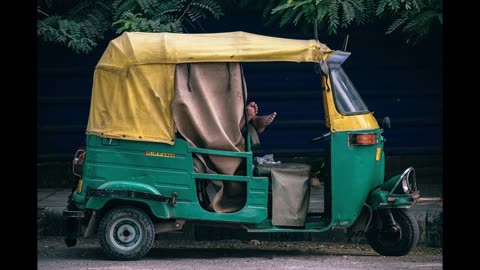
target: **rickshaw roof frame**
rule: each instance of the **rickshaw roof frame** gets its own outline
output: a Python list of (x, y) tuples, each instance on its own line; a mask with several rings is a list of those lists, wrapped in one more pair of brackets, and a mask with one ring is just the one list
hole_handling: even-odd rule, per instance
[(323, 58), (323, 54), (333, 51), (324, 44), (315, 39), (305, 40), (274, 37), (239, 31), (235, 32), (198, 34), (172, 33), (160, 33), (126, 32), (111, 41), (98, 63), (96, 68), (126, 76), (130, 67), (135, 65), (188, 63), (205, 62), (273, 62), (277, 61), (296, 62), (310, 62), (319, 63)]

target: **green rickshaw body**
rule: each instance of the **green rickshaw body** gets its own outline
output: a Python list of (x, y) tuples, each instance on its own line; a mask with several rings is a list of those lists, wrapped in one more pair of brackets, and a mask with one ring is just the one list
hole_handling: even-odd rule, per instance
[[(370, 191), (379, 186), (383, 183), (385, 162), (384, 163), (383, 143), (379, 128), (371, 130), (360, 130), (359, 133), (375, 133), (379, 139), (379, 143), (375, 145), (361, 146), (356, 146), (348, 145), (348, 137), (351, 132), (347, 131), (332, 133), (331, 144), (331, 154), (332, 210), (334, 224), (344, 227), (352, 225), (357, 219), (369, 195)], [(380, 151), (380, 158), (376, 161), (377, 151)]]
[[(183, 139), (176, 139), (174, 146), (161, 143), (143, 142), (115, 139), (102, 138), (95, 135), (87, 135), (87, 152), (83, 172), (83, 187), (81, 193), (74, 193), (74, 202), (88, 202), (84, 204), (79, 203), (77, 207), (100, 211), (108, 203), (119, 199), (139, 202), (148, 207), (154, 216), (161, 219), (184, 219), (252, 223), (259, 223), (266, 219), (267, 211), (268, 178), (263, 177), (243, 177), (233, 180), (247, 181), (247, 199), (245, 207), (237, 213), (219, 214), (207, 211), (200, 206), (196, 193), (195, 178), (198, 174), (194, 173), (192, 168), (193, 164), (192, 154), (194, 150)], [(87, 198), (88, 189), (111, 190), (128, 190), (155, 195), (171, 196), (174, 192), (178, 194), (175, 205), (146, 198), (128, 197), (121, 195), (100, 196)], [(247, 155), (251, 157), (252, 153), (243, 153)]]
[[(97, 230), (102, 248), (113, 259), (140, 259), (147, 253), (152, 244), (152, 234), (182, 229), (184, 222), (199, 222), (235, 224), (251, 232), (324, 232), (336, 227), (350, 227), (360, 221), (359, 217), (365, 213), (375, 221), (363, 225), (374, 249), (383, 255), (405, 255), (415, 246), (418, 232), (403, 231), (403, 235), (412, 235), (406, 240), (400, 239), (398, 245), (384, 244), (382, 238), (385, 230), (397, 233), (413, 226), (411, 217), (394, 209), (407, 208), (416, 202), (418, 196), (412, 167), (384, 183), (385, 164), (383, 131), (340, 66), (351, 53), (331, 50), (317, 40), (295, 40), (269, 37), (241, 32), (212, 34), (125, 33), (112, 41), (97, 65), (95, 72), (85, 149), (77, 151), (74, 161), (74, 172), (78, 177), (64, 214), (67, 220), (66, 245), (75, 245), (77, 236), (82, 233), (76, 221), (86, 224), (85, 237), (93, 235)], [(175, 125), (170, 107), (174, 93), (175, 65), (185, 63), (212, 62), (262, 62), (283, 61), (320, 63), (323, 101), (326, 125), (329, 132), (316, 139), (325, 139), (329, 154), (327, 161), (329, 176), (325, 180), (325, 212), (319, 216), (307, 216), (303, 226), (297, 227), (274, 225), (270, 216), (272, 183), (268, 176), (255, 176), (250, 134), (245, 135), (246, 151), (238, 152), (194, 147), (175, 134)], [(216, 212), (205, 209), (200, 203), (198, 180), (202, 180), (245, 183), (245, 204), (240, 210), (233, 212)], [(197, 173), (194, 168), (194, 155), (201, 154), (241, 158), (245, 165), (245, 175), (231, 175), (215, 173)], [(397, 218), (407, 221), (396, 222)]]

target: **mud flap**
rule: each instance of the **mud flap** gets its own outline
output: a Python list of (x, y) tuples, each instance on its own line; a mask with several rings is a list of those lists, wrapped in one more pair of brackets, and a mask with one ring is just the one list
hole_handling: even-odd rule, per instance
[(65, 235), (64, 240), (68, 248), (76, 245), (77, 241), (77, 237), (81, 234), (81, 226), (80, 222), (84, 217), (84, 212), (82, 211), (74, 211), (66, 209), (64, 209), (63, 214), (63, 215), (65, 219)]

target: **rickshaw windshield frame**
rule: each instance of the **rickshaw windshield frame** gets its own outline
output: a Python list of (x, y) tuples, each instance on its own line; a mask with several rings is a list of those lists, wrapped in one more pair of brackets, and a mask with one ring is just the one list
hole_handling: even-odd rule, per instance
[(368, 108), (361, 97), (353, 84), (341, 66), (334, 69), (330, 69), (330, 75), (333, 91), (333, 95), (336, 109), (340, 114), (345, 115), (351, 115), (368, 114), (369, 112)]

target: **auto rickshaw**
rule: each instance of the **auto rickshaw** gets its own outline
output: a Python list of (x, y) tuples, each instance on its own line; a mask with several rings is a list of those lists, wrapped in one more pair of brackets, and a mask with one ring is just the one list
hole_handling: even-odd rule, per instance
[[(363, 232), (372, 248), (380, 254), (388, 256), (407, 255), (417, 244), (419, 233), (417, 220), (406, 210), (419, 199), (414, 168), (407, 168), (404, 172), (389, 179), (384, 179), (385, 164), (383, 131), (390, 126), (387, 116), (381, 128), (363, 101), (341, 66), (351, 53), (331, 49), (317, 40), (300, 40), (272, 37), (242, 32), (199, 34), (125, 32), (110, 42), (95, 69), (90, 111), (86, 133), (86, 144), (75, 153), (72, 169), (76, 179), (64, 213), (67, 227), (65, 241), (68, 246), (74, 246), (79, 236), (89, 237), (96, 234), (103, 250), (111, 259), (140, 260), (152, 247), (156, 234), (181, 230), (186, 223), (235, 226), (250, 232), (265, 233), (327, 232), (333, 228), (348, 228)], [(246, 87), (241, 62), (310, 62), (318, 65), (327, 132), (312, 141), (323, 140), (328, 150), (324, 183), (324, 211), (313, 215), (307, 211), (310, 199), (310, 167), (304, 164), (255, 164), (252, 150), (254, 130), (241, 123), (248, 118)], [(227, 148), (218, 142), (231, 133), (235, 138)], [(220, 167), (233, 161), (235, 166), (225, 169)], [(223, 106), (220, 114), (215, 106)]]

